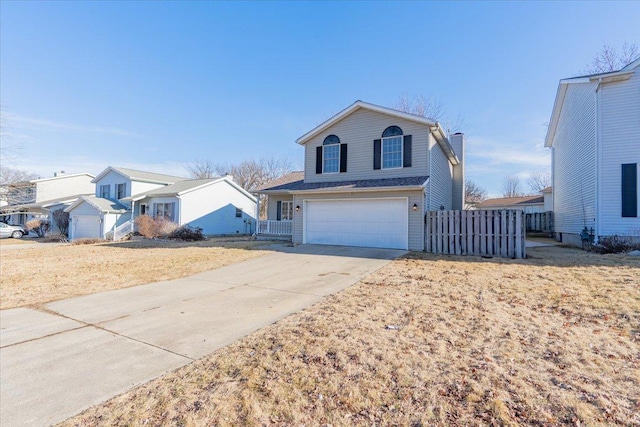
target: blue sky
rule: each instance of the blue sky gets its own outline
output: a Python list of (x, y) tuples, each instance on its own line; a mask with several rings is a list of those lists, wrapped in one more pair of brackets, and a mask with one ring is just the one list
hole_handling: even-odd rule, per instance
[(2, 145), (20, 145), (19, 156), (9, 165), (47, 177), (56, 171), (97, 173), (110, 165), (185, 175), (184, 164), (197, 159), (210, 159), (217, 163), (234, 163), (263, 156), (288, 157), (301, 169), (303, 150), (294, 140), (358, 99), (392, 108), (401, 95), (436, 97), (443, 105), (448, 118), (464, 117), (463, 131), (467, 137), (467, 177), (488, 190), (490, 195), (500, 195), (504, 176), (516, 173), (523, 177), (549, 168), (549, 153), (542, 146), (559, 79), (581, 73), (604, 43), (618, 47), (625, 42), (640, 43), (640, 2), (149, 2), (31, 2), (1, 1), (0, 6), (0, 100), (4, 114)]

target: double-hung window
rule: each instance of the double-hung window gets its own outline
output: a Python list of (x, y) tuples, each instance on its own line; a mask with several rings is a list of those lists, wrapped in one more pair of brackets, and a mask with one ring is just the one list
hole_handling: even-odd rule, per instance
[(168, 221), (175, 222), (175, 203), (155, 203), (155, 213), (154, 217), (157, 219), (164, 219)]
[(340, 158), (340, 139), (335, 135), (331, 135), (326, 137), (323, 143), (323, 173), (335, 173), (339, 172)]
[(110, 184), (105, 184), (107, 185), (100, 185), (100, 190), (99, 194), (101, 198), (109, 199), (110, 195)]
[(116, 184), (116, 198), (119, 199), (126, 197), (126, 183)]
[(293, 202), (291, 201), (282, 201), (281, 206), (281, 220), (293, 220)]
[(384, 132), (382, 136), (382, 169), (401, 168), (403, 165), (403, 131), (397, 126), (389, 126)]

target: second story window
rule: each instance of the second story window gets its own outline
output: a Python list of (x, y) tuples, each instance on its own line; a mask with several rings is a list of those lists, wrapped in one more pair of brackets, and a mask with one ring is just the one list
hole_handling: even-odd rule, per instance
[(340, 139), (335, 135), (330, 135), (326, 137), (323, 143), (323, 173), (336, 173), (339, 171), (340, 157)]
[(109, 199), (110, 195), (110, 185), (108, 184), (104, 185), (100, 185), (99, 190), (99, 197), (107, 199)]
[(382, 169), (393, 168), (399, 168), (403, 166), (403, 131), (397, 126), (390, 126), (383, 132), (382, 139)]
[(117, 199), (121, 199), (125, 197), (126, 197), (126, 183), (116, 184), (116, 195)]

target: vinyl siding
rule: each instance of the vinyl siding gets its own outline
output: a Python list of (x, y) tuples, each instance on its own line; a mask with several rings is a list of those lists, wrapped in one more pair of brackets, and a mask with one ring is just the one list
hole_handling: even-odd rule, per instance
[[(408, 222), (409, 228), (408, 245), (410, 250), (415, 250), (422, 251), (424, 248), (424, 218), (422, 206), (425, 194), (421, 191), (395, 191), (393, 192), (366, 192), (355, 194), (342, 193), (326, 194), (316, 194), (294, 195), (294, 205), (304, 206), (304, 200), (333, 199), (345, 199), (399, 197), (408, 197), (408, 210), (407, 214), (409, 217)], [(294, 212), (293, 236), (291, 240), (295, 243), (302, 243), (303, 239), (303, 224), (304, 208), (298, 212)], [(418, 210), (414, 212), (411, 208), (414, 204), (418, 204)]]
[[(340, 121), (305, 144), (305, 183), (367, 179), (376, 179), (428, 175), (428, 137), (430, 133), (427, 126), (417, 123), (364, 109), (360, 109)], [(403, 131), (403, 135), (412, 135), (412, 167), (403, 168), (373, 170), (373, 140), (380, 139), (384, 130), (391, 125), (399, 126)], [(347, 165), (347, 172), (341, 173), (316, 174), (316, 147), (321, 146), (325, 138), (332, 134), (338, 136), (342, 144), (348, 144)]]
[(94, 179), (88, 175), (80, 175), (67, 177), (63, 176), (57, 178), (36, 183), (36, 194), (35, 201), (36, 203), (49, 200), (62, 199), (66, 197), (81, 194), (91, 194), (94, 190), (94, 184), (90, 182)]
[(429, 203), (425, 210), (439, 210), (441, 205), (447, 210), (452, 209), (453, 186), (453, 167), (440, 146), (432, 137), (430, 137), (431, 151), (431, 167), (429, 185)]
[(584, 226), (595, 227), (596, 203), (596, 120), (595, 83), (573, 83), (568, 87), (553, 143), (553, 160), (552, 165), (555, 231), (561, 233), (580, 233)]
[(267, 214), (267, 220), (277, 220), (277, 201), (292, 201), (294, 196), (288, 195), (279, 196), (273, 195), (269, 195), (268, 199)]
[(629, 80), (603, 84), (600, 89), (601, 157), (600, 206), (600, 221), (598, 233), (602, 235), (611, 235), (615, 234), (631, 236), (640, 236), (640, 218), (623, 218), (621, 210), (621, 164), (640, 164), (640, 69)]
[[(162, 202), (176, 202), (177, 218), (179, 224), (202, 228), (205, 235), (234, 234), (249, 234), (255, 230), (255, 217), (256, 203), (250, 198), (225, 181), (221, 181), (184, 194), (177, 198), (155, 198), (150, 200), (149, 206), (153, 209), (153, 203)], [(240, 208), (243, 212), (241, 217), (236, 217), (236, 208)]]
[[(126, 183), (126, 188), (125, 197), (142, 193), (161, 187), (166, 186), (163, 184), (158, 184), (135, 181), (130, 181), (130, 179), (114, 171), (111, 171), (97, 182), (95, 184), (95, 193), (96, 197), (100, 197), (100, 185), (110, 185), (110, 200), (116, 200), (116, 188), (117, 184)], [(120, 202), (128, 208), (130, 208), (130, 203), (126, 202)]]

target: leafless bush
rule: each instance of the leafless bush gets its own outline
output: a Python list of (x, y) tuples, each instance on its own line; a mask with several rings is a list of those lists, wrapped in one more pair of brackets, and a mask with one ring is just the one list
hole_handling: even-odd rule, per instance
[(50, 226), (49, 222), (45, 219), (34, 219), (27, 221), (25, 225), (28, 230), (36, 233), (38, 237), (44, 237), (48, 230), (49, 230)]
[(634, 246), (631, 239), (616, 235), (607, 236), (600, 238), (598, 243), (592, 246), (593, 251), (603, 254), (613, 254), (626, 252), (634, 248)]
[(193, 228), (187, 225), (184, 225), (174, 230), (167, 238), (172, 239), (187, 241), (201, 241), (205, 239), (202, 228), (198, 227)]
[(65, 234), (59, 233), (55, 233), (57, 234), (52, 234), (45, 236), (43, 241), (46, 242), (68, 242), (67, 237)]
[(69, 221), (69, 213), (64, 211), (63, 209), (59, 209), (52, 212), (53, 221), (59, 230), (62, 235), (68, 235)]
[(135, 222), (138, 228), (138, 232), (143, 236), (147, 238), (167, 237), (180, 226), (175, 223), (162, 218), (155, 219), (148, 215), (142, 215), (135, 218)]

